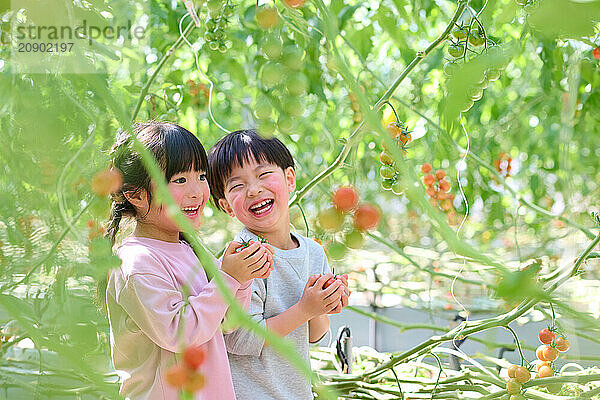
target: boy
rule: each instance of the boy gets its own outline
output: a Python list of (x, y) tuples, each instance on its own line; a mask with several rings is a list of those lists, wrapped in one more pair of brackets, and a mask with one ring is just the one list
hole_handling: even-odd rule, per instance
[[(274, 257), (275, 268), (267, 279), (254, 281), (249, 312), (255, 320), (278, 334), (294, 341), (300, 354), (309, 362), (309, 343), (318, 342), (329, 330), (328, 314), (339, 313), (348, 303), (347, 278), (340, 277), (327, 287), (326, 282), (332, 277), (323, 248), (313, 240), (290, 232), (289, 209), (289, 195), (296, 187), (294, 162), (289, 150), (276, 138), (264, 139), (253, 130), (244, 130), (228, 134), (213, 146), (209, 155), (209, 181), (213, 198), (220, 208), (232, 217), (236, 217), (244, 226), (235, 240), (265, 240), (275, 248)], [(268, 400), (313, 399), (310, 382), (260, 338), (245, 330), (239, 329), (225, 336), (237, 400)]]

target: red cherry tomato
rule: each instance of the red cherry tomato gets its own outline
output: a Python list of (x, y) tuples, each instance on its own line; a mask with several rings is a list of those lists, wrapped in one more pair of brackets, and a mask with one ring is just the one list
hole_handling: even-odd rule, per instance
[(558, 337), (555, 342), (556, 349), (560, 352), (566, 352), (570, 347), (570, 343), (566, 338), (562, 337)]
[(555, 337), (555, 334), (547, 328), (543, 328), (539, 333), (538, 336), (541, 343), (546, 344), (551, 344)]

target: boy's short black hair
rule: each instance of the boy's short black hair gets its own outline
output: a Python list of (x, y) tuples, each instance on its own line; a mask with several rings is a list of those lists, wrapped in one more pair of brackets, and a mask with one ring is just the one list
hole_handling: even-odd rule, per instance
[(225, 183), (230, 176), (233, 169), (237, 166), (241, 167), (252, 158), (257, 162), (264, 161), (277, 165), (283, 170), (289, 167), (295, 168), (293, 157), (290, 152), (284, 144), (278, 139), (274, 137), (267, 138), (263, 137), (254, 129), (246, 129), (233, 132), (220, 139), (211, 149), (208, 156), (208, 178), (212, 196), (215, 203), (219, 208), (218, 200), (224, 197)]

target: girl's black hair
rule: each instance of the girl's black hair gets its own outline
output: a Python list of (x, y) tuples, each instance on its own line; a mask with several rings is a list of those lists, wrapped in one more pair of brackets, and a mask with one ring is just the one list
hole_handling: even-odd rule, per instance
[[(175, 174), (191, 170), (208, 171), (208, 162), (206, 153), (204, 148), (196, 136), (184, 128), (173, 123), (153, 121), (147, 121), (134, 124), (132, 134), (136, 136), (146, 148), (152, 152), (167, 181)], [(111, 216), (107, 227), (107, 237), (114, 244), (122, 217), (126, 216), (139, 219), (135, 207), (124, 197), (123, 192), (144, 190), (148, 193), (149, 206), (152, 200), (149, 174), (143, 164), (140, 154), (133, 149), (133, 140), (130, 133), (120, 130), (117, 134), (116, 142), (110, 150), (111, 162), (111, 167), (117, 169), (122, 174), (123, 182), (121, 187), (116, 193), (112, 194)]]
[(252, 157), (256, 162), (265, 161), (277, 165), (283, 170), (289, 167), (295, 168), (293, 157), (290, 152), (284, 144), (278, 139), (274, 137), (267, 138), (263, 137), (254, 129), (234, 131), (221, 139), (210, 149), (208, 160), (209, 167), (208, 172), (208, 179), (211, 190), (211, 195), (217, 207), (219, 207), (218, 200), (224, 197), (225, 183), (230, 176), (234, 167), (243, 167), (245, 163), (249, 162)]

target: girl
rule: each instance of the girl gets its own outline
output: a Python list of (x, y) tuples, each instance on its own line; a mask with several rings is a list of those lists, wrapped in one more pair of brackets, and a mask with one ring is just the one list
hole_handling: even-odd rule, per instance
[[(111, 151), (112, 167), (120, 171), (123, 179), (122, 188), (112, 195), (112, 215), (108, 229), (109, 238), (114, 242), (122, 217), (129, 217), (135, 220), (133, 235), (125, 238), (116, 252), (122, 262), (120, 269), (111, 272), (106, 290), (110, 329), (111, 354), (115, 368), (122, 377), (121, 394), (130, 399), (177, 399), (177, 390), (165, 381), (165, 372), (181, 361), (178, 353), (190, 346), (199, 346), (205, 357), (198, 370), (204, 377), (204, 385), (195, 395), (196, 399), (235, 399), (228, 360), (220, 326), (227, 308), (214, 283), (208, 279), (190, 245), (184, 241), (177, 226), (166, 213), (166, 208), (153, 201), (154, 185), (142, 163), (140, 156), (132, 149), (132, 137), (121, 131)], [(174, 124), (151, 121), (134, 125), (134, 134), (153, 154), (164, 175), (169, 189), (176, 203), (196, 229), (200, 224), (201, 216), (210, 194), (205, 172), (208, 168), (205, 150), (197, 138), (187, 130)], [(269, 275), (272, 258), (266, 246), (256, 242), (239, 252), (240, 243), (231, 242), (225, 250), (220, 269), (221, 276), (246, 310), (250, 304), (252, 278), (264, 278)]]

